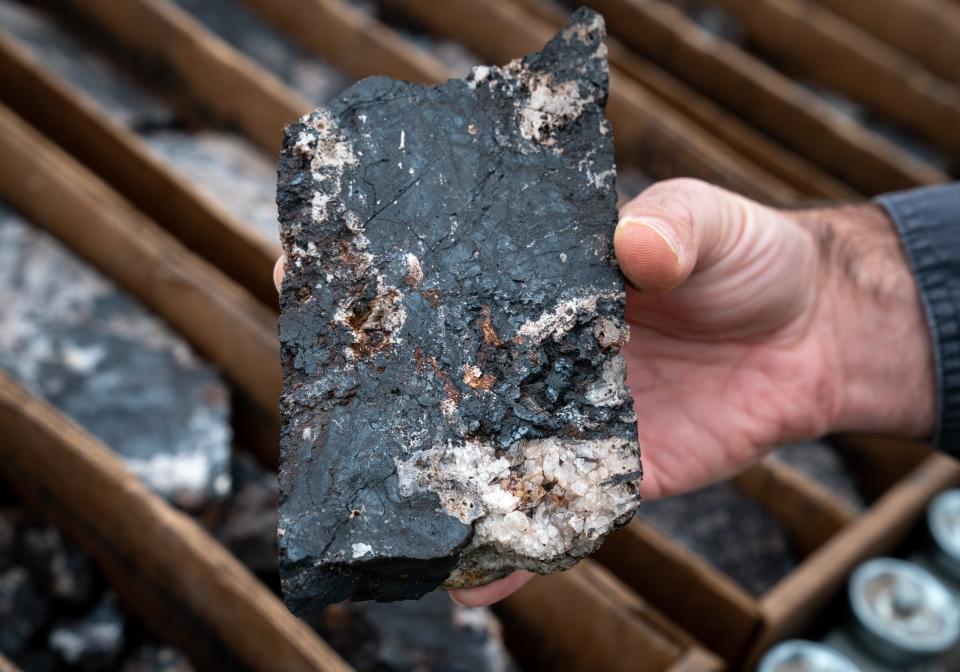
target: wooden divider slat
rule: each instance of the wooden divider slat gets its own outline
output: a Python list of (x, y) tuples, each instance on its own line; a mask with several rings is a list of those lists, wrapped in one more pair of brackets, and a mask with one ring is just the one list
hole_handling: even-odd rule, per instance
[[(802, 195), (810, 197), (854, 199), (857, 195), (856, 191), (784, 147), (772, 141), (668, 73), (629, 50), (615, 38), (607, 37), (610, 62), (630, 77), (660, 97), (673, 108), (673, 113), (685, 115), (697, 124), (766, 171), (797, 189)], [(568, 14), (554, 0), (514, 0), (527, 11), (556, 28), (563, 26)]]
[(287, 611), (277, 598), (218, 543), (188, 517), (176, 511), (145, 488), (109, 450), (53, 408), (28, 393), (4, 374), (0, 374), (0, 432), (5, 438), (0, 444), (0, 472), (24, 502), (41, 512), (65, 530), (96, 559), (115, 588), (149, 627), (187, 651), (204, 669), (305, 670), (347, 672), (350, 668), (321, 640)]
[(832, 437), (832, 442), (841, 452), (852, 473), (856, 475), (858, 487), (870, 498), (876, 499), (927, 458), (932, 452), (930, 447), (918, 441), (866, 435), (845, 434)]
[(692, 643), (669, 638), (660, 620), (641, 599), (595, 563), (586, 559), (571, 570), (543, 577), (537, 577), (517, 593), (505, 600), (497, 609), (507, 624), (527, 634), (538, 646), (538, 653), (551, 669), (591, 672), (595, 670), (624, 671), (663, 671), (679, 658), (685, 648), (694, 647)]
[(626, 527), (610, 535), (595, 556), (596, 560), (612, 571), (621, 580), (710, 649), (728, 661), (741, 655), (759, 626), (760, 612), (756, 601), (740, 587), (701, 558), (678, 544), (638, 517)]
[(931, 70), (950, 81), (960, 84), (960, 4), (946, 0), (872, 0), (868, 2), (859, 2), (848, 0), (816, 0), (822, 5), (875, 35), (884, 41), (912, 56)]
[(337, 67), (357, 78), (379, 75), (384, 75), (399, 79), (429, 83), (441, 83), (452, 77), (450, 70), (436, 58), (414, 45), (375, 18), (339, 0), (244, 0), (269, 21), (292, 37), (303, 47), (320, 55)]
[[(613, 66), (607, 111), (614, 127), (619, 162), (638, 166), (656, 178), (688, 175), (716, 182), (755, 197), (780, 204), (795, 202), (799, 195), (797, 190), (768, 174), (688, 121), (674, 114), (670, 108), (617, 68)], [(504, 0), (477, 3), (470, 0), (448, 0), (440, 4), (426, 0), (390, 0), (392, 4), (403, 8), (433, 30), (461, 41), (484, 58), (501, 63), (539, 49), (555, 33), (551, 26)]]
[(68, 0), (68, 5), (108, 32), (126, 48), (148, 61), (160, 62), (177, 77), (178, 85), (186, 89), (186, 93), (222, 122), (235, 127), (271, 154), (276, 155), (280, 147), (284, 127), (313, 108), (311, 104), (283, 84), (271, 74), (242, 55), (169, 0)]
[(667, 668), (664, 672), (710, 672), (724, 670), (728, 668), (713, 655), (700, 648), (695, 648), (689, 650)]
[(925, 184), (939, 183), (948, 180), (945, 174), (857, 124), (793, 82), (743, 51), (697, 27), (677, 9), (659, 0), (583, 0), (585, 4), (605, 14), (610, 33), (707, 94), (741, 117), (863, 193), (874, 194)]
[(803, 556), (811, 554), (844, 528), (856, 518), (857, 512), (851, 505), (802, 473), (771, 456), (753, 466), (736, 477), (733, 482), (739, 490), (758, 502), (775, 517), (786, 529), (797, 551)]
[(755, 664), (756, 657), (772, 643), (801, 632), (842, 585), (854, 567), (866, 558), (887, 552), (900, 542), (922, 514), (929, 500), (939, 491), (960, 484), (960, 464), (955, 460), (939, 453), (928, 456), (917, 468), (908, 473), (869, 509), (805, 560), (796, 570), (786, 577), (760, 600), (766, 628), (757, 641), (748, 665)]
[(269, 307), (277, 307), (277, 293), (272, 281), (272, 267), (281, 250), (278, 243), (268, 241), (248, 225), (229, 214), (211, 198), (160, 159), (132, 132), (115, 122), (88, 97), (44, 68), (14, 39), (0, 32), (0, 100), (101, 176), (145, 213), (175, 236), (186, 246), (212, 263)]
[[(279, 348), (275, 314), (132, 207), (128, 202), (8, 109), (0, 105), (0, 196), (22, 211), (34, 223), (46, 229), (133, 294), (187, 338), (198, 351), (215, 364), (279, 426), (277, 403), (280, 390)], [(270, 454), (261, 456), (267, 462), (276, 460), (274, 445)]]
[(911, 128), (930, 140), (955, 153), (960, 153), (960, 90), (926, 70), (915, 61), (811, 0), (713, 0), (719, 5), (731, 11), (748, 31), (751, 40), (792, 68), (871, 106), (895, 121)]

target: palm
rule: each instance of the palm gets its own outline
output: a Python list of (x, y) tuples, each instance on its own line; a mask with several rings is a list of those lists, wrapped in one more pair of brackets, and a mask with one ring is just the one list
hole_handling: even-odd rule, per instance
[[(829, 403), (817, 389), (824, 358), (814, 316), (817, 301), (815, 255), (811, 240), (793, 222), (785, 220), (770, 222), (748, 222), (736, 238), (752, 238), (750, 245), (739, 245), (704, 269), (696, 271), (680, 288), (658, 295), (628, 290), (627, 317), (631, 324), (631, 337), (623, 352), (627, 362), (627, 378), (634, 400), (645, 469), (644, 494), (650, 498), (675, 495), (731, 475), (753, 462), (762, 450), (818, 430), (810, 424), (825, 414), (811, 406)], [(780, 229), (774, 238), (767, 235), (771, 228)], [(738, 250), (752, 250), (748, 257)]]
[[(791, 346), (772, 344), (717, 343), (677, 340), (648, 328), (633, 326), (630, 343), (623, 349), (628, 365), (628, 381), (634, 400), (645, 469), (644, 496), (655, 498), (681, 493), (735, 473), (757, 458), (758, 450), (801, 435), (804, 430), (790, 426), (789, 418), (796, 417), (796, 406), (808, 403), (816, 376), (805, 367), (817, 357), (809, 352), (813, 346), (806, 340)], [(805, 416), (816, 415), (813, 409)]]

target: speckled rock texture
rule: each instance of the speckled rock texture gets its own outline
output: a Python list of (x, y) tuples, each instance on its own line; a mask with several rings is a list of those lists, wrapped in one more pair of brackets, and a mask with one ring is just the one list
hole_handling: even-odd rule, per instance
[[(190, 672), (194, 669), (178, 650), (157, 642), (148, 635), (139, 621), (124, 612), (92, 561), (56, 529), (15, 506), (0, 505), (0, 652), (25, 672), (81, 671), (86, 672)], [(0, 482), (0, 501), (4, 501), (4, 485)]]
[(682, 495), (648, 502), (641, 507), (638, 515), (706, 560), (743, 587), (754, 596), (761, 596), (796, 567), (798, 560), (786, 531), (774, 517), (753, 500), (743, 495), (728, 483), (720, 483)]
[(514, 672), (518, 670), (504, 644), (500, 624), (489, 609), (461, 607), (441, 593), (431, 593), (418, 600), (387, 604), (365, 603), (348, 603), (330, 606), (321, 614), (307, 620), (321, 636), (334, 647), (357, 672), (421, 672), (427, 670), (450, 672)]
[(567, 568), (596, 548), (606, 533), (630, 520), (639, 501), (640, 460), (636, 424), (619, 349), (626, 340), (623, 282), (611, 251), (616, 215), (612, 134), (603, 110), (607, 94), (607, 69), (602, 18), (584, 9), (541, 52), (501, 67), (477, 67), (469, 78), (431, 87), (375, 77), (356, 84), (327, 109), (317, 110), (288, 127), (278, 167), (281, 238), (287, 257), (280, 317), (283, 375), (279, 535), (281, 580), (287, 604), (300, 614), (346, 598), (388, 600), (415, 598), (435, 588), (480, 585), (521, 568), (543, 573)]
[(844, 461), (842, 456), (835, 448), (825, 441), (807, 441), (799, 443), (787, 444), (776, 449), (773, 454), (775, 458), (798, 470), (819, 483), (854, 507), (858, 511), (865, 510), (867, 501), (858, 486), (856, 478)]
[(89, 44), (82, 43), (55, 22), (52, 15), (41, 8), (12, 0), (0, 0), (0, 29), (28, 51), (42, 66), (70, 84), (92, 100), (102, 112), (118, 123), (136, 129), (168, 125), (175, 121), (175, 113), (166, 103), (143, 90), (93, 50)]
[(206, 499), (221, 497), (230, 491), (229, 457), (232, 432), (229, 420), (229, 392), (216, 372), (198, 358), (185, 343), (164, 324), (43, 231), (35, 228), (0, 203), (0, 305), (4, 306), (0, 323), (0, 366), (36, 394), (43, 397), (113, 449), (149, 488), (187, 508), (199, 505)]

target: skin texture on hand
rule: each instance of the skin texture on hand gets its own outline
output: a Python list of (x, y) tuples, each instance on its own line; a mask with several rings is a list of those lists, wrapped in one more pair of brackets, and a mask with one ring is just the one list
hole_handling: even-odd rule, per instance
[[(624, 349), (644, 463), (643, 495), (646, 500), (680, 494), (736, 474), (781, 443), (819, 436), (831, 431), (864, 431), (922, 438), (932, 432), (936, 409), (931, 343), (915, 283), (893, 227), (879, 208), (870, 204), (794, 211), (776, 210), (699, 181), (683, 178), (656, 183), (622, 208), (613, 244), (620, 267), (632, 287), (627, 289), (627, 315), (632, 334)], [(450, 593), (456, 601), (471, 606), (490, 604), (519, 589), (532, 575), (518, 573), (487, 586)]]

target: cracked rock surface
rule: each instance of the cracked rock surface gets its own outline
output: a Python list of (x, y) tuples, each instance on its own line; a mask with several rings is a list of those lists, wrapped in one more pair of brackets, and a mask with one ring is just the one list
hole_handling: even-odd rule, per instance
[(286, 265), (280, 317), (283, 374), (279, 536), (281, 580), (287, 604), (301, 614), (347, 598), (389, 600), (416, 598), (433, 589), (480, 585), (522, 568), (542, 573), (568, 568), (597, 547), (606, 533), (630, 520), (639, 501), (640, 460), (636, 424), (619, 349), (627, 338), (623, 284), (611, 250), (616, 216), (612, 135), (603, 110), (608, 92), (603, 19), (583, 9), (542, 51), (501, 67), (476, 67), (468, 78), (433, 87), (373, 77), (352, 87), (327, 109), (317, 110), (287, 128), (278, 168), (278, 201)]

